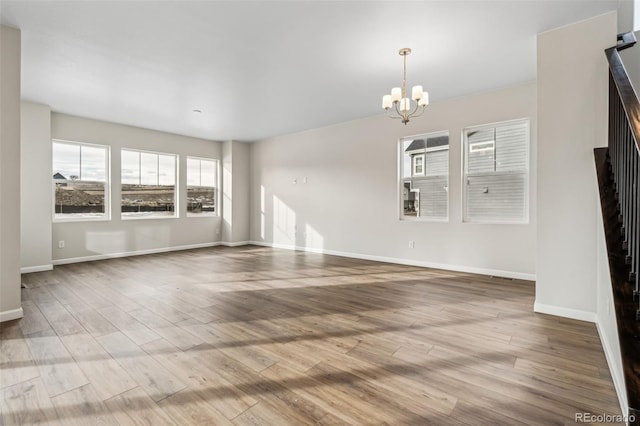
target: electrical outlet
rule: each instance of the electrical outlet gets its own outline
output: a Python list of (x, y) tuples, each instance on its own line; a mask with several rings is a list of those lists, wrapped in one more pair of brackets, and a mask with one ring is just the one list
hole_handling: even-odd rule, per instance
[(60, 240), (58, 243), (58, 248), (61, 249), (65, 247), (65, 242), (64, 240)]
[(409, 248), (411, 249), (415, 248), (415, 242), (412, 240), (410, 240), (409, 243)]
[(307, 177), (305, 176), (303, 179), (303, 183), (306, 184), (308, 181)]
[(220, 228), (216, 228), (215, 233), (217, 235), (221, 234), (220, 233)]

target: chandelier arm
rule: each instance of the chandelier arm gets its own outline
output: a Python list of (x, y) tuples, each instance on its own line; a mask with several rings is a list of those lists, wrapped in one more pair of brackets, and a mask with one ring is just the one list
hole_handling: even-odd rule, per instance
[(398, 109), (398, 105), (396, 105), (396, 109), (397, 113), (404, 123), (406, 124), (409, 120), (411, 116), (408, 111), (401, 111)]
[(417, 116), (416, 114), (418, 110), (419, 106), (417, 100), (416, 103), (415, 107), (412, 112), (408, 115), (409, 118)]
[(399, 102), (395, 104), (395, 108), (396, 112), (400, 118), (405, 119), (407, 118), (404, 113), (401, 113), (399, 109), (399, 104), (400, 104)]
[[(397, 112), (390, 108), (385, 111), (387, 111), (387, 115), (389, 118), (396, 119), (400, 119), (402, 118)], [(395, 113), (397, 115), (392, 115)]]
[(417, 109), (417, 107), (415, 112), (414, 110), (414, 114), (410, 117), (418, 117), (424, 114), (424, 113), (426, 109), (426, 105), (423, 105), (421, 111), (416, 113)]

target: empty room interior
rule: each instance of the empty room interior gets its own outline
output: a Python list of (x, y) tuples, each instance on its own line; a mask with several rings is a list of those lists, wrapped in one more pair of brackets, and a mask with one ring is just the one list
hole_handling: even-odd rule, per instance
[(125, 425), (499, 425), (640, 424), (640, 45), (640, 0), (467, 1), (0, 1), (0, 424)]

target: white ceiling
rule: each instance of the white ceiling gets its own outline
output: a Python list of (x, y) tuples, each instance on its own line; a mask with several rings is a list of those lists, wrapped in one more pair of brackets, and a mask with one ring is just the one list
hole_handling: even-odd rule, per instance
[(110, 1), (42, 2), (1, 0), (1, 23), (22, 29), (22, 98), (49, 105), (55, 111), (215, 140), (253, 140), (318, 127), (380, 113), (381, 96), (401, 83), (402, 63), (397, 51), (402, 47), (411, 47), (414, 53), (408, 57), (408, 85), (421, 84), (431, 93), (431, 102), (535, 80), (535, 34), (618, 8), (619, 0), (587, 1), (388, 1), (232, 1)]

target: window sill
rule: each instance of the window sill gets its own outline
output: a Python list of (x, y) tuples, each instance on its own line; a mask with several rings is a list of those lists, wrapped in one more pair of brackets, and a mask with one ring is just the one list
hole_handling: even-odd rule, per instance
[(150, 220), (163, 220), (178, 219), (178, 218), (177, 214), (173, 216), (121, 216), (121, 220), (125, 221)]
[(87, 222), (108, 222), (112, 219), (108, 217), (94, 217), (96, 218), (88, 217), (75, 217), (73, 218), (53, 218), (52, 223), (56, 224), (57, 223), (66, 223)]
[(508, 221), (496, 219), (494, 220), (475, 220), (463, 219), (462, 224), (479, 225), (527, 225), (531, 224), (529, 220), (515, 221)]
[(448, 223), (450, 219), (446, 218), (428, 218), (408, 217), (400, 217), (398, 222), (419, 222), (417, 223), (425, 222), (444, 223)]

